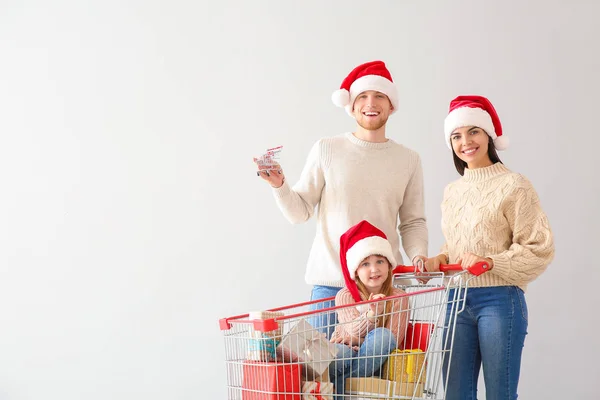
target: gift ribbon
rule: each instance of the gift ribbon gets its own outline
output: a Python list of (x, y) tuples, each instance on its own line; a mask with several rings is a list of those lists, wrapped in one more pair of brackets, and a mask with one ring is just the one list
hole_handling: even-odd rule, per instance
[(314, 395), (315, 399), (318, 400), (326, 400), (319, 394), (321, 394), (320, 389), (320, 382), (318, 381), (314, 383), (316, 383), (316, 387), (308, 393)]
[(320, 334), (317, 334), (313, 336), (309, 339), (305, 338), (305, 346), (302, 352), (306, 357), (305, 361), (313, 361), (314, 359), (310, 349), (313, 342), (318, 342), (322, 340), (327, 342), (327, 339), (325, 333), (320, 332)]

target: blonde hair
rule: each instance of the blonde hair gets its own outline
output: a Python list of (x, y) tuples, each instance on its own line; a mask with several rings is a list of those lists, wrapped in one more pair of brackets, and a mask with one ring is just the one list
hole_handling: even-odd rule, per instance
[[(386, 279), (382, 284), (381, 293), (386, 297), (392, 295), (393, 288), (392, 283), (392, 279), (393, 275), (392, 272), (393, 268), (387, 257), (377, 254), (372, 254), (374, 255), (385, 258), (388, 264), (388, 275)], [(382, 327), (387, 323), (390, 316), (392, 306), (392, 302), (386, 300), (384, 303), (385, 307), (385, 311), (382, 316), (378, 317), (377, 321), (377, 326)], [(360, 293), (362, 297), (366, 300), (368, 299), (370, 294), (364, 284), (360, 279), (357, 273), (355, 273), (355, 280)]]

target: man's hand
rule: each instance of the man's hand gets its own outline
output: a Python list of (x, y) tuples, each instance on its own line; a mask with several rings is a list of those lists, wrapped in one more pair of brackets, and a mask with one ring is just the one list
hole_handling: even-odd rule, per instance
[(426, 263), (428, 259), (426, 256), (420, 255), (416, 255), (412, 260), (413, 266), (416, 267), (419, 272), (424, 272), (425, 270), (424, 268)]
[(280, 165), (276, 164), (269, 166), (259, 165), (256, 158), (253, 159), (258, 168), (257, 175), (267, 182), (274, 188), (278, 188), (282, 186), (285, 180), (285, 177), (282, 170)]

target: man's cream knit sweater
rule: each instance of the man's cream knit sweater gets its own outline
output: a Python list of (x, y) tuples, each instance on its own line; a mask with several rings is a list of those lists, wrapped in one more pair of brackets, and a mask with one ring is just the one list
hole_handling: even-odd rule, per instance
[[(317, 206), (316, 233), (308, 259), (305, 279), (308, 284), (340, 287), (344, 286), (339, 254), (340, 236), (352, 226), (365, 219), (383, 231), (389, 240), (398, 264), (403, 263), (400, 247), (400, 241), (408, 257), (407, 264), (417, 255), (427, 255), (428, 243), (428, 234), (424, 210), (423, 176), (420, 158), (417, 153), (390, 139), (383, 143), (366, 142), (357, 138), (351, 133), (321, 139), (312, 148), (300, 178), (292, 188), (286, 181), (280, 188), (272, 189), (278, 206), (291, 223), (301, 223), (307, 221), (315, 212)], [(299, 259), (292, 264), (298, 265)]]
[(537, 194), (530, 182), (522, 175), (512, 172), (499, 162), (491, 166), (470, 170), (466, 168), (464, 176), (446, 187), (442, 204), (442, 228), (446, 241), (441, 252), (447, 255), (450, 263), (455, 263), (467, 251), (483, 257), (491, 258), (494, 264), (493, 269), (470, 281), (469, 286), (477, 287), (514, 285), (526, 290), (527, 284), (537, 278), (547, 267), (554, 257), (553, 235), (547, 218), (541, 207)]

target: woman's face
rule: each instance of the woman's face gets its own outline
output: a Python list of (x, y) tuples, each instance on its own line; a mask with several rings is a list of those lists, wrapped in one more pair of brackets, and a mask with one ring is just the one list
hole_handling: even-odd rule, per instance
[(467, 126), (456, 129), (451, 135), (450, 139), (453, 150), (458, 157), (463, 161), (467, 163), (467, 167), (471, 169), (479, 168), (493, 165), (488, 155), (489, 137), (483, 129), (475, 126)]

